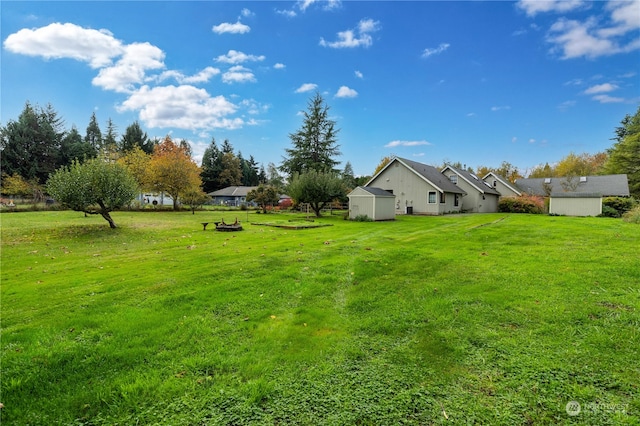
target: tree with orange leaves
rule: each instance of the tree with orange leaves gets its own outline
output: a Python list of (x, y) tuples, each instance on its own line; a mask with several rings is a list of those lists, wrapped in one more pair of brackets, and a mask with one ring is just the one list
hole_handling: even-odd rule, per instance
[(201, 188), (202, 183), (200, 175), (200, 169), (190, 156), (184, 144), (180, 145), (175, 144), (170, 136), (166, 136), (162, 142), (155, 146), (149, 165), (147, 177), (149, 187), (158, 192), (163, 192), (169, 195), (173, 200), (173, 209), (178, 211), (179, 199), (188, 193)]

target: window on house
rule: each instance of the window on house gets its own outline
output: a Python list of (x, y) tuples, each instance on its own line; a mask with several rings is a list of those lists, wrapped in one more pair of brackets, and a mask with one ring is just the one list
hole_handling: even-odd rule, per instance
[(431, 204), (435, 204), (436, 202), (436, 193), (435, 191), (432, 191), (428, 192), (428, 203)]
[(457, 207), (459, 206), (459, 194), (454, 194), (454, 206)]
[(449, 176), (449, 178), (450, 182), (457, 185), (458, 181), (458, 176), (456, 175), (453, 175)]
[(445, 193), (443, 192), (441, 193), (440, 194), (440, 203), (444, 204), (445, 202)]

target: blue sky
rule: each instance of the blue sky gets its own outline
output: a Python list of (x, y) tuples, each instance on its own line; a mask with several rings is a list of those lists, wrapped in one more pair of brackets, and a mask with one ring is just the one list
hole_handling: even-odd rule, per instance
[(213, 136), (219, 144), (226, 139), (247, 158), (251, 154), (259, 162), (280, 164), (285, 149), (291, 146), (288, 135), (302, 126), (301, 112), (316, 91), (323, 95), (340, 130), (341, 168), (349, 160), (357, 175), (370, 175), (383, 156), (395, 155), (434, 165), (453, 160), (471, 166), (498, 166), (505, 160), (525, 170), (538, 164), (556, 161), (569, 153), (597, 153), (611, 146), (614, 129), (626, 114), (634, 114), (640, 102), (640, 2), (614, 1), (540, 0), (469, 2), (447, 1), (304, 1), (296, 2), (147, 2), (143, 1), (91, 2), (1, 2), (1, 123), (18, 117), (26, 101), (43, 106), (50, 102), (70, 127), (74, 124), (83, 135), (94, 111), (104, 132), (110, 117), (121, 134), (136, 119), (150, 136), (189, 140), (197, 163)]

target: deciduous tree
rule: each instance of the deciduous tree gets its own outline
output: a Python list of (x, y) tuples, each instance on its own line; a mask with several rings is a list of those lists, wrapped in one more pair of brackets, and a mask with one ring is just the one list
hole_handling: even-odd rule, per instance
[(320, 217), (322, 208), (327, 204), (344, 195), (344, 189), (342, 184), (342, 180), (339, 175), (333, 172), (323, 172), (314, 170), (310, 170), (301, 174), (295, 174), (288, 186), (288, 194), (298, 203), (308, 203), (317, 217)]
[(180, 197), (188, 192), (201, 187), (200, 169), (187, 153), (184, 147), (175, 144), (169, 136), (166, 136), (164, 140), (159, 144), (155, 148), (149, 164), (149, 172), (147, 180), (149, 185), (153, 190), (166, 193), (173, 198), (173, 210), (178, 210)]
[(114, 210), (122, 207), (133, 200), (138, 190), (138, 186), (132, 175), (121, 164), (106, 162), (100, 159), (93, 159), (83, 163), (75, 161), (69, 166), (57, 170), (49, 179), (46, 186), (48, 193), (57, 201), (63, 205), (76, 211), (80, 211), (90, 214), (100, 214), (109, 224), (112, 229), (117, 227), (110, 214)]
[(249, 202), (254, 200), (262, 209), (265, 214), (267, 211), (267, 206), (277, 204), (279, 200), (279, 195), (277, 190), (275, 187), (268, 185), (263, 185), (261, 184), (255, 189), (248, 192), (246, 200)]
[(616, 128), (616, 143), (608, 150), (609, 158), (605, 166), (606, 173), (616, 174), (627, 174), (630, 192), (635, 198), (640, 198), (640, 106), (635, 115), (631, 116), (627, 115), (621, 122), (622, 126)]

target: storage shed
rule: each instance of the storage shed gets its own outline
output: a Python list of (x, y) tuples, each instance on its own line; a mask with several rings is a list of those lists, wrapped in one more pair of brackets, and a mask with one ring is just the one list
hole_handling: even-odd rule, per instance
[(568, 192), (564, 193), (552, 193), (550, 196), (549, 209), (549, 213), (553, 214), (571, 216), (597, 216), (602, 213), (602, 194), (598, 193), (587, 193)]
[(395, 195), (385, 190), (374, 187), (365, 187), (359, 186), (348, 194), (349, 202), (349, 218), (354, 219), (360, 216), (366, 216), (375, 221), (390, 220), (395, 220)]

